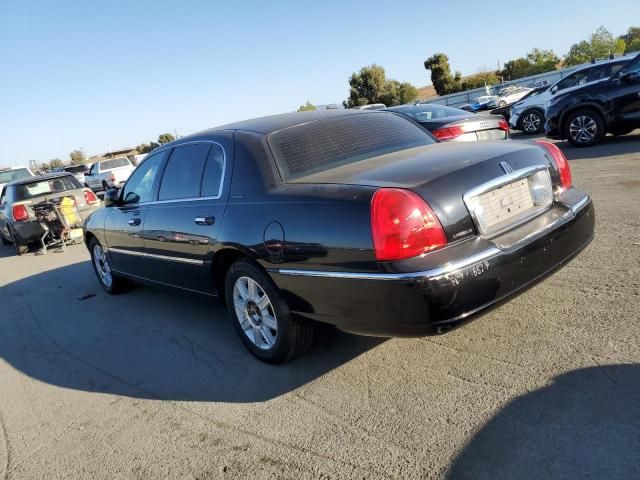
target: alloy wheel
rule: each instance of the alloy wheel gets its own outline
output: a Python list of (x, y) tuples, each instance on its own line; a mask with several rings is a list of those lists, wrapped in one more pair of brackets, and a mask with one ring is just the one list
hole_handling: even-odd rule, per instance
[(540, 130), (541, 120), (540, 115), (534, 112), (531, 112), (524, 116), (522, 120), (522, 127), (525, 133), (534, 133)]
[(233, 288), (233, 302), (237, 320), (248, 339), (257, 347), (264, 350), (268, 350), (275, 345), (277, 337), (277, 324), (275, 312), (272, 303), (265, 291), (256, 281), (249, 277), (243, 276), (237, 279)]
[(593, 140), (597, 133), (597, 125), (594, 119), (586, 115), (579, 115), (572, 120), (569, 126), (569, 134), (574, 141), (578, 143), (588, 143)]
[(113, 278), (110, 265), (105, 253), (100, 245), (96, 244), (93, 249), (93, 260), (96, 271), (102, 283), (107, 287), (111, 287), (113, 282)]

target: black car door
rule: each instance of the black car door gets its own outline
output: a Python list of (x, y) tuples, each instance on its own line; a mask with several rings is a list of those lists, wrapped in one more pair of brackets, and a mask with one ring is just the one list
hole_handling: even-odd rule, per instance
[(622, 69), (619, 72), (611, 83), (611, 99), (615, 121), (623, 128), (629, 129), (640, 126), (640, 54), (637, 57)]
[(195, 141), (176, 146), (166, 163), (158, 190), (157, 199), (151, 203), (145, 219), (144, 230), (145, 251), (152, 264), (148, 277), (155, 281), (185, 289), (214, 294), (210, 261), (211, 247), (216, 243), (226, 206), (225, 172), (229, 173), (228, 162), (233, 153), (233, 140), (230, 133), (226, 140), (222, 134), (219, 142), (207, 141)]
[(108, 208), (105, 220), (104, 230), (105, 238), (114, 270), (137, 276), (144, 277), (148, 267), (148, 261), (144, 256), (144, 243), (141, 235), (145, 216), (156, 186), (159, 171), (169, 151), (165, 150), (148, 156), (129, 178), (120, 195), (118, 205)]

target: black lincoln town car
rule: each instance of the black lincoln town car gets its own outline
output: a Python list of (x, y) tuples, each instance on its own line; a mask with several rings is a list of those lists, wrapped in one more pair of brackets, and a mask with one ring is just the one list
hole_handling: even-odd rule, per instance
[(594, 238), (594, 209), (589, 195), (572, 185), (570, 168), (562, 152), (552, 144), (527, 142), (440, 143), (415, 122), (395, 113), (351, 110), (284, 114), (241, 122), (198, 133), (163, 146), (148, 156), (120, 191), (107, 191), (104, 208), (91, 215), (85, 223), (85, 238), (98, 279), (106, 292), (117, 293), (131, 280), (219, 296), (225, 302), (237, 332), (249, 350), (265, 362), (283, 362), (301, 351), (310, 343), (315, 322), (332, 324), (344, 331), (376, 336), (418, 336), (445, 330), (519, 292), (569, 261)]

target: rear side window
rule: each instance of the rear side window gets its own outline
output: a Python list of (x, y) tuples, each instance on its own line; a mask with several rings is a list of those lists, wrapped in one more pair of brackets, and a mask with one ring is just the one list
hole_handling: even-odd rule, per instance
[(62, 193), (72, 190), (83, 188), (76, 178), (72, 176), (63, 176), (65, 177), (54, 178), (20, 185), (16, 185), (16, 201), (27, 200), (38, 196)]
[(201, 195), (207, 197), (214, 197), (220, 195), (224, 172), (225, 159), (223, 150), (219, 145), (213, 144), (209, 152), (202, 180), (202, 186)]
[(199, 196), (203, 172), (211, 144), (207, 143), (197, 143), (181, 146), (176, 146), (169, 159), (163, 175), (158, 200), (168, 200), (188, 198), (194, 198)]
[(126, 166), (131, 166), (130, 162), (127, 158), (121, 157), (123, 158), (118, 158), (101, 162), (100, 163), (100, 169), (103, 171)]
[(285, 179), (291, 179), (318, 172), (392, 152), (435, 143), (433, 139), (425, 130), (401, 116), (384, 112), (375, 113), (368, 113), (345, 115), (316, 121), (280, 130), (269, 135), (268, 140), (281, 173)]

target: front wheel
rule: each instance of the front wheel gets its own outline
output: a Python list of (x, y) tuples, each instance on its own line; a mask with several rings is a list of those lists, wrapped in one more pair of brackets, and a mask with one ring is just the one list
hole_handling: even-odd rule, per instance
[(258, 358), (268, 363), (280, 363), (290, 359), (307, 349), (313, 338), (313, 326), (302, 323), (294, 319), (287, 305), (272, 280), (260, 268), (245, 260), (240, 260), (233, 263), (226, 274), (225, 285), (225, 294), (228, 311), (237, 333), (248, 350)]
[(574, 147), (586, 147), (598, 144), (605, 135), (605, 130), (604, 123), (601, 116), (593, 110), (579, 110), (569, 114), (564, 123), (564, 136)]
[(97, 277), (100, 284), (105, 291), (110, 294), (115, 294), (123, 291), (127, 281), (123, 278), (113, 274), (109, 258), (99, 241), (95, 238), (93, 238), (90, 243), (89, 247), (91, 255), (92, 264)]
[(526, 134), (529, 135), (540, 133), (544, 128), (544, 123), (545, 121), (543, 113), (537, 110), (532, 110), (524, 113), (520, 119), (520, 123), (521, 131)]

